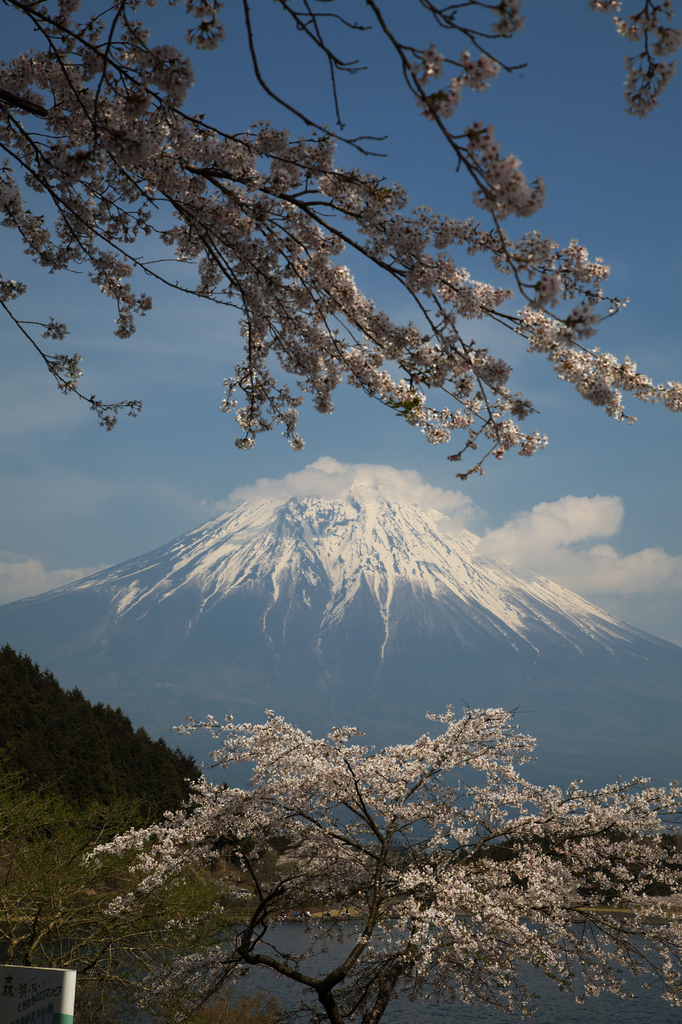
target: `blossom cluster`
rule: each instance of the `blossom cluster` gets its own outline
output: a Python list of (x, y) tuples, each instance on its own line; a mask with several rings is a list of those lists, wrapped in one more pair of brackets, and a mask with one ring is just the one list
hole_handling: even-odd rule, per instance
[(522, 29), (525, 23), (525, 18), (520, 15), (521, 4), (521, 0), (502, 0), (494, 9), (498, 15), (498, 20), (493, 23), (492, 29), (495, 34), (504, 37), (509, 37)]
[(674, 53), (682, 44), (682, 31), (667, 24), (674, 15), (672, 0), (665, 0), (661, 3), (646, 0), (644, 7), (625, 19), (617, 16), (622, 6), (621, 0), (590, 0), (590, 9), (613, 14), (613, 21), (617, 32), (627, 40), (637, 42), (643, 40), (643, 50), (634, 58), (630, 56), (625, 57), (626, 76), (624, 93), (627, 101), (626, 113), (642, 118), (648, 115), (658, 103), (660, 96), (675, 74), (676, 63), (659, 59)]
[(225, 27), (218, 20), (218, 13), (225, 5), (217, 0), (186, 0), (186, 9), (200, 24), (186, 33), (186, 41), (200, 50), (215, 50), (226, 37)]
[[(212, 756), (219, 767), (250, 762), (254, 767), (248, 790), (200, 781), (187, 808), (146, 829), (133, 830), (98, 849), (94, 855), (134, 853), (138, 887), (111, 904), (111, 913), (124, 914), (132, 903), (174, 885), (227, 849), (248, 877), (251, 901), (248, 919), (234, 925), (228, 941), (210, 943), (205, 954), (181, 959), (153, 981), (159, 999), (178, 976), (197, 985), (233, 982), (249, 970), (270, 970), (314, 992), (328, 1020), (377, 1020), (400, 991), (415, 999), (488, 1003), (507, 1010), (527, 1008), (529, 996), (517, 976), (518, 960), (533, 964), (580, 1000), (604, 991), (627, 995), (622, 967), (656, 974), (669, 1001), (682, 1006), (682, 921), (670, 902), (681, 895), (682, 857), (672, 836), (662, 841), (667, 821), (682, 809), (682, 787), (647, 787), (646, 780), (620, 781), (590, 793), (576, 781), (565, 790), (529, 784), (517, 770), (531, 757), (534, 740), (520, 733), (511, 714), (501, 709), (469, 710), (459, 717), (450, 709), (429, 718), (440, 726), (436, 734), (377, 750), (362, 745), (358, 729), (344, 726), (318, 739), (269, 712), (261, 725), (192, 721), (179, 732), (203, 728), (223, 740)], [(278, 919), (305, 905), (316, 910), (307, 921), (308, 945), (293, 958), (278, 942)], [(327, 969), (316, 967), (315, 953), (350, 932), (351, 938)], [(275, 870), (261, 871), (260, 859), (278, 849)], [(608, 914), (613, 906), (629, 914)]]
[(469, 154), (477, 159), (477, 166), (481, 169), (484, 181), (483, 187), (474, 194), (474, 202), (480, 208), (494, 213), (499, 221), (505, 219), (511, 214), (521, 217), (531, 216), (543, 206), (546, 192), (543, 180), (539, 176), (532, 185), (528, 185), (525, 175), (520, 171), (521, 161), (512, 154), (500, 159), (500, 145), (495, 140), (495, 127), (476, 122), (464, 131), (469, 140), (467, 148)]
[[(447, 89), (441, 89), (433, 93), (418, 96), (417, 104), (423, 111), (425, 117), (430, 120), (451, 117), (461, 100), (462, 88), (466, 87), (474, 91), (484, 91), (492, 80), (497, 77), (501, 69), (497, 61), (485, 54), (473, 61), (469, 51), (461, 51), (459, 62), (451, 62), (458, 64), (461, 69), (460, 74), (452, 78)], [(418, 83), (424, 84), (432, 78), (440, 77), (443, 73), (444, 56), (438, 52), (433, 44), (422, 53), (420, 63), (412, 62), (411, 69)]]

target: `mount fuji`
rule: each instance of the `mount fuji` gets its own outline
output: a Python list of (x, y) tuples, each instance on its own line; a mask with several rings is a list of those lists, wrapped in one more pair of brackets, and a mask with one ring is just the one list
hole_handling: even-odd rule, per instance
[[(453, 705), (518, 707), (521, 730), (538, 737), (538, 762), (531, 771), (539, 781), (566, 782), (577, 776), (596, 786), (621, 775), (650, 775), (662, 781), (682, 775), (679, 736), (682, 713), (682, 648), (626, 624), (548, 580), (514, 566), (476, 556), (477, 536), (457, 528), (444, 514), (408, 503), (350, 498), (340, 501), (300, 497), (246, 502), (156, 550), (49, 593), (0, 607), (0, 638), (50, 668), (66, 687), (78, 686), (88, 698), (121, 705), (134, 721), (173, 740), (170, 728), (190, 716), (260, 720), (268, 707), (300, 726), (318, 731), (340, 724), (358, 724), (374, 743), (408, 741), (426, 729), (423, 714)], [(203, 757), (196, 734), (187, 745)]]

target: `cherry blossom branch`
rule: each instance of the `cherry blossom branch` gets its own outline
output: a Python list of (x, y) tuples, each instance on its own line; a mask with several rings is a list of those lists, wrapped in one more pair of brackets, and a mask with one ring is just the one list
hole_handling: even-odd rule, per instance
[[(267, 95), (288, 111), (293, 114), (307, 126), (324, 134), (328, 134), (350, 145), (366, 156), (378, 156), (382, 154), (368, 150), (361, 146), (360, 142), (368, 140), (375, 141), (382, 141), (386, 136), (362, 136), (355, 138), (347, 138), (339, 136), (309, 118), (302, 112), (289, 103), (267, 85), (262, 74), (256, 53), (254, 36), (251, 21), (249, 0), (242, 0), (250, 54), (255, 75), (258, 83)], [(342, 62), (332, 56), (330, 51), (309, 33), (308, 34), (329, 58), (332, 75), (333, 90), (337, 119), (340, 123), (340, 118), (336, 96), (336, 84), (332, 73), (335, 67), (339, 68), (343, 66)], [(286, 4), (285, 9), (292, 13)]]
[[(506, 66), (491, 54), (487, 40), (513, 35), (522, 25), (517, 0), (488, 4), (472, 0), (443, 6), (424, 0), (422, 6), (440, 28), (459, 30), (480, 55), (446, 59), (435, 47), (400, 42), (389, 25), (388, 10), (368, 0), (376, 25), (397, 55), (406, 83), (426, 116), (434, 122), (475, 186), (474, 203), (490, 218), (492, 227), (418, 210), (406, 215), (406, 192), (366, 172), (336, 166), (332, 132), (300, 140), (262, 123), (237, 136), (182, 111), (194, 75), (189, 61), (173, 46), (154, 46), (126, 1), (80, 25), (69, 8), (52, 17), (47, 7), (6, 1), (27, 15), (46, 41), (45, 52), (20, 55), (0, 70), (0, 146), (8, 157), (0, 184), (0, 209), (6, 225), (18, 230), (32, 259), (52, 271), (86, 263), (93, 283), (118, 303), (117, 335), (128, 337), (152, 300), (133, 291), (129, 280), (136, 269), (180, 292), (241, 310), (245, 357), (226, 381), (225, 411), (233, 411), (244, 435), (235, 442), (244, 449), (277, 424), (295, 449), (304, 446), (295, 426), (302, 397), (273, 377), (271, 355), (321, 412), (332, 412), (332, 392), (344, 379), (422, 431), (430, 444), (448, 443), (454, 430), (465, 430), (466, 441), (451, 461), (484, 449), (459, 477), (481, 472), (485, 459), (515, 450), (528, 457), (547, 440), (518, 426), (534, 410), (531, 402), (508, 389), (511, 367), (474, 342), (462, 341), (462, 320), (487, 318), (527, 338), (530, 351), (544, 352), (558, 376), (613, 418), (624, 419), (622, 393), (682, 409), (680, 384), (656, 385), (633, 365), (584, 344), (623, 304), (602, 294), (608, 269), (574, 241), (564, 248), (532, 231), (513, 241), (501, 225), (507, 217), (528, 217), (543, 204), (542, 179), (528, 184), (516, 156), (503, 157), (492, 126), (476, 122), (456, 135), (445, 126), (466, 88), (483, 91)], [(396, 324), (365, 297), (338, 258), (345, 246), (360, 254), (407, 290), (420, 323)], [(323, 55), (331, 70), (335, 110), (340, 121), (335, 72), (361, 70), (338, 57), (322, 33), (322, 16), (349, 29), (367, 29), (305, 0), (301, 11), (286, 0), (279, 7)], [(453, 245), (489, 257), (494, 269), (510, 276), (526, 308), (513, 315), (502, 308), (514, 292), (471, 279), (452, 259)], [(224, 36), (215, 0), (191, 1), (187, 10), (200, 22), (186, 37), (200, 49), (214, 49)], [(175, 261), (197, 267), (197, 286), (191, 289), (158, 269), (161, 261), (132, 247), (151, 235), (174, 250)], [(29, 187), (49, 197), (57, 213), (53, 232), (26, 207), (10, 166), (20, 168)], [(661, 33), (657, 12), (672, 6), (648, 4), (634, 27), (653, 34), (667, 53), (677, 36)], [(460, 24), (459, 15), (476, 7), (497, 17), (489, 33)], [(256, 75), (263, 83), (248, 0), (243, 0), (243, 14)], [(446, 90), (429, 91), (447, 64), (459, 71)], [(39, 117), (46, 131), (34, 132), (12, 110)], [(287, 107), (309, 125), (304, 112)], [(39, 102), (49, 92), (52, 107)]]
[(661, 95), (675, 74), (676, 62), (669, 63), (655, 59), (671, 54), (682, 45), (682, 30), (673, 28), (665, 24), (661, 19), (671, 20), (674, 14), (672, 0), (663, 0), (662, 4), (647, 0), (640, 10), (625, 19), (617, 17), (622, 5), (621, 0), (590, 0), (589, 6), (592, 10), (613, 14), (613, 22), (619, 35), (631, 41), (638, 41), (643, 38), (643, 50), (637, 55), (638, 65), (630, 56), (626, 56), (624, 61), (627, 74), (624, 93), (627, 102), (626, 113), (640, 118), (648, 116), (658, 104)]
[[(8, 307), (4, 298), (0, 298), (0, 304), (18, 329), (40, 355), (62, 394), (74, 394), (88, 404), (97, 417), (101, 426), (110, 432), (116, 424), (121, 411), (126, 410), (129, 417), (135, 418), (141, 410), (143, 403), (139, 400), (126, 400), (113, 403), (104, 403), (93, 395), (87, 396), (78, 390), (78, 382), (82, 374), (79, 365), (82, 359), (77, 353), (71, 356), (63, 354), (47, 355), (25, 328), (31, 324), (45, 328), (42, 337), (63, 340), (67, 333), (66, 325), (58, 323), (51, 319), (47, 324), (34, 321), (17, 320)], [(0, 292), (6, 295), (9, 287), (12, 293), (10, 297), (21, 294), (21, 288), (15, 281), (0, 281)]]

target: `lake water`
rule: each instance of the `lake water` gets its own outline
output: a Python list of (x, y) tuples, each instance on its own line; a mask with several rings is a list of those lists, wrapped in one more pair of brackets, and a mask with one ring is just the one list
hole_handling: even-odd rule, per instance
[[(655, 990), (639, 991), (633, 1000), (625, 1000), (608, 995), (586, 1001), (582, 1006), (575, 1003), (574, 998), (557, 990), (549, 980), (532, 969), (521, 966), (520, 976), (525, 984), (539, 996), (533, 1020), (537, 1024), (679, 1024), (682, 1020), (682, 1009), (669, 1006)], [(522, 1021), (522, 1017), (516, 1014), (508, 1015), (489, 1007), (452, 1004), (439, 1006), (400, 999), (389, 1005), (381, 1024), (502, 1024), (506, 1021)], [(298, 1004), (301, 993), (300, 987), (267, 973), (254, 972), (243, 986), (276, 995), (285, 1010), (294, 1009)], [(278, 947), (291, 952), (302, 951), (307, 945), (309, 938), (302, 924), (292, 922), (280, 926), (276, 933)], [(329, 954), (319, 956), (316, 960), (320, 972), (338, 962), (339, 947), (335, 946)]]

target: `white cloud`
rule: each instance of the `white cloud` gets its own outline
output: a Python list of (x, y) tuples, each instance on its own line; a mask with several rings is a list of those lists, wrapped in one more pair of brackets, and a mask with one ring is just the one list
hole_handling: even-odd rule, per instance
[(482, 556), (505, 560), (523, 566), (583, 595), (620, 595), (661, 593), (682, 590), (682, 557), (669, 555), (661, 548), (646, 548), (631, 554), (620, 554), (611, 544), (599, 543), (587, 548), (583, 543), (592, 539), (611, 537), (619, 531), (624, 512), (621, 498), (597, 495), (591, 498), (568, 495), (555, 502), (543, 502), (526, 511), (520, 512), (498, 529), (487, 532), (476, 549)]
[(365, 500), (381, 499), (413, 502), (424, 507), (437, 509), (458, 521), (469, 519), (477, 512), (470, 497), (459, 491), (445, 490), (424, 482), (420, 474), (413, 470), (399, 470), (385, 465), (359, 464), (344, 464), (330, 457), (322, 457), (300, 471), (288, 474), (281, 479), (261, 478), (255, 484), (238, 488), (229, 495), (228, 506), (247, 500), (298, 497), (320, 497), (332, 500), (346, 500), (356, 497)]
[(0, 605), (43, 593), (76, 581), (109, 567), (103, 564), (98, 567), (69, 568), (47, 571), (38, 559), (23, 559), (8, 552), (0, 552), (0, 557), (8, 560), (0, 560)]

